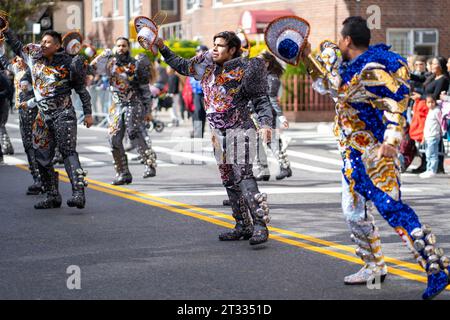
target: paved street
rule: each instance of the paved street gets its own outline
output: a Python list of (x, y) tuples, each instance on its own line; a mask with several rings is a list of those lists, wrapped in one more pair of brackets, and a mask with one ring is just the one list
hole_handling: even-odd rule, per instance
[[(189, 139), (190, 120), (177, 128), (169, 127), (161, 133), (152, 132), (154, 150), (158, 153), (157, 177), (143, 180), (142, 175), (144, 168), (138, 161), (129, 161), (134, 183), (124, 187), (110, 186), (114, 172), (105, 128), (78, 129), (78, 150), (82, 164), (88, 171), (87, 207), (83, 210), (70, 208), (64, 203), (71, 193), (68, 181), (63, 175), (60, 187), (64, 205), (59, 209), (36, 211), (32, 206), (41, 196), (25, 196), (25, 189), (31, 183), (19, 134), (17, 115), (12, 115), (7, 126), (16, 151), (13, 156), (5, 156), (6, 166), (0, 166), (0, 276), (0, 299), (420, 299), (425, 279), (424, 275), (411, 259), (409, 252), (391, 228), (377, 215), (385, 251), (391, 274), (379, 288), (344, 286), (343, 276), (360, 269), (340, 207), (340, 160), (328, 123), (293, 124), (286, 134), (290, 141), (288, 152), (293, 170), (293, 177), (276, 182), (277, 164), (271, 156), (271, 181), (260, 183), (260, 189), (268, 194), (272, 217), (270, 242), (258, 247), (252, 247), (245, 241), (226, 243), (217, 240), (217, 234), (234, 226), (230, 208), (221, 206), (225, 195), (214, 160), (208, 134), (204, 140), (195, 144)], [(450, 253), (450, 180), (448, 175), (440, 175), (432, 179), (423, 180), (410, 172), (402, 176), (404, 200), (414, 208), (423, 221), (432, 224), (442, 248)], [(81, 289), (68, 290), (68, 266), (77, 266), (81, 272)], [(448, 289), (437, 299), (450, 300), (450, 293)], [(129, 158), (137, 155), (133, 150)]]

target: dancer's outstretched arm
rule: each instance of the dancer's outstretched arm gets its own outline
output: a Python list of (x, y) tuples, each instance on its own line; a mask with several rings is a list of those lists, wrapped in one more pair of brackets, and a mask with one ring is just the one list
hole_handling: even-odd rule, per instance
[(181, 57), (177, 55), (165, 45), (162, 39), (158, 37), (157, 41), (157, 45), (161, 53), (164, 58), (165, 62), (181, 75), (193, 77), (200, 81), (207, 67), (212, 65), (213, 63), (210, 51), (207, 51), (200, 55), (194, 57), (190, 59), (186, 59)]
[(79, 96), (82, 103), (83, 112), (85, 119), (85, 125), (89, 128), (92, 124), (92, 110), (91, 99), (90, 95), (85, 86), (86, 70), (84, 66), (84, 61), (80, 58), (77, 55), (72, 61), (70, 68), (70, 78), (71, 86)]
[(266, 67), (264, 61), (259, 58), (254, 58), (249, 60), (249, 64), (246, 70), (246, 72), (242, 81), (242, 88), (248, 96), (252, 104), (257, 117), (260, 128), (264, 128), (266, 129), (271, 128), (273, 119), (272, 108), (268, 94), (267, 73)]

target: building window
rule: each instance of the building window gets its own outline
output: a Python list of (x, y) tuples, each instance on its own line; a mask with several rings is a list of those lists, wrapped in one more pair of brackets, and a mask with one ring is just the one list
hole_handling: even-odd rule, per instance
[(387, 43), (392, 45), (392, 49), (403, 56), (414, 55), (434, 56), (438, 55), (439, 34), (437, 29), (387, 29)]
[(114, 16), (118, 16), (119, 14), (119, 0), (113, 0), (113, 14)]
[(186, 9), (189, 10), (193, 10), (201, 7), (202, 5), (202, 0), (186, 0)]
[(178, 13), (177, 0), (160, 0), (159, 6), (160, 10), (162, 10), (167, 12), (170, 14), (175, 15)]
[(131, 0), (130, 3), (130, 11), (132, 15), (133, 16), (137, 16), (142, 14), (142, 0)]
[(94, 0), (93, 3), (93, 18), (98, 18), (102, 17), (103, 7), (103, 0)]
[(223, 0), (213, 0), (213, 7), (222, 6), (223, 4)]

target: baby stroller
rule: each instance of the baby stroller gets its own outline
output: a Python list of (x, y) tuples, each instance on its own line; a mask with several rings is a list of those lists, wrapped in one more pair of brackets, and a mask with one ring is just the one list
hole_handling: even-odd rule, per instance
[(159, 112), (158, 104), (155, 104), (155, 102), (152, 106), (152, 113), (153, 117), (152, 121), (148, 122), (146, 125), (146, 129), (150, 131), (154, 130), (159, 133), (163, 131), (165, 127), (164, 121), (158, 120), (158, 110)]
[(167, 109), (172, 107), (173, 102), (172, 97), (167, 95), (167, 85), (163, 87), (157, 83), (154, 85), (150, 85), (150, 91), (152, 95), (153, 100), (152, 109), (153, 121), (148, 124), (148, 130), (153, 130), (153, 129), (157, 132), (162, 132), (165, 127), (164, 122), (158, 120), (158, 112), (163, 109)]

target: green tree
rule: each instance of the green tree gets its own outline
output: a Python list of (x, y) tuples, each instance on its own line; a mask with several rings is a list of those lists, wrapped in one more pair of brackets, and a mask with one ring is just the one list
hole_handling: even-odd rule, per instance
[(5, 11), (8, 15), (8, 19), (10, 28), (15, 31), (19, 33), (26, 31), (26, 23), (27, 19), (38, 12), (44, 6), (55, 6), (58, 1), (40, 0), (24, 0), (20, 1), (16, 0), (1, 0), (0, 3), (1, 3), (0, 10)]

